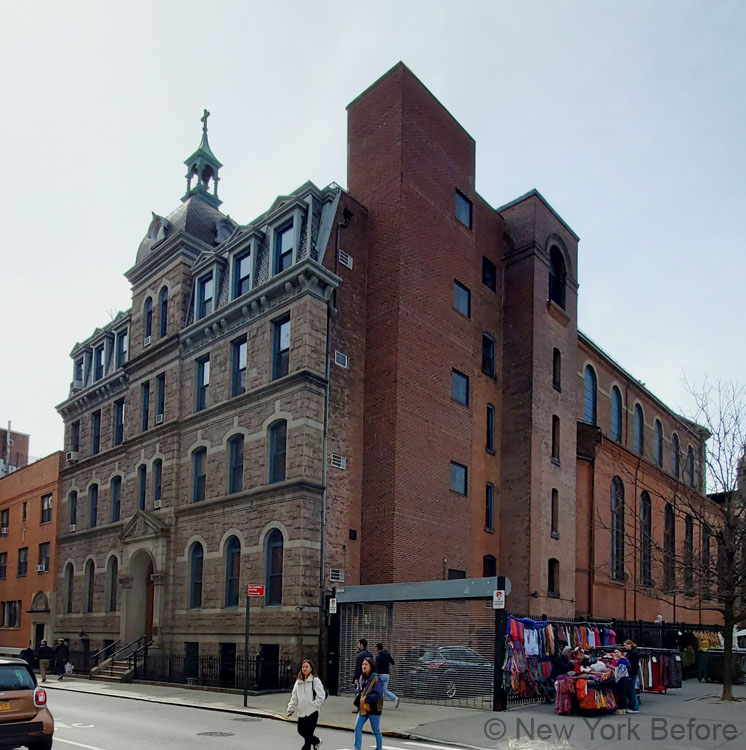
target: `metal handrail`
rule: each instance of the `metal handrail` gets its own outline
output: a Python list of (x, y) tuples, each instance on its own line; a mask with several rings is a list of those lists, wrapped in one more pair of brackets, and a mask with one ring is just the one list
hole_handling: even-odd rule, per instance
[[(150, 641), (145, 640), (142, 646), (140, 646), (130, 653), (129, 658), (129, 666), (134, 670), (135, 676), (137, 679), (138, 663), (138, 656), (142, 655), (143, 666), (147, 664), (148, 650), (149, 646), (152, 645), (152, 640)], [(142, 639), (146, 639), (144, 635)]]
[[(133, 646), (136, 651), (140, 646), (140, 642), (145, 642), (146, 636), (143, 635), (119, 649), (110, 656), (110, 676), (113, 676), (114, 670), (114, 666), (116, 657), (129, 649), (132, 649)], [(126, 655), (128, 656), (133, 652), (131, 651)]]
[[(98, 659), (103, 655), (112, 650), (115, 646), (122, 641), (118, 640), (113, 642), (91, 655), (90, 658), (93, 662), (93, 666), (98, 666)], [(104, 661), (109, 657), (104, 656)]]

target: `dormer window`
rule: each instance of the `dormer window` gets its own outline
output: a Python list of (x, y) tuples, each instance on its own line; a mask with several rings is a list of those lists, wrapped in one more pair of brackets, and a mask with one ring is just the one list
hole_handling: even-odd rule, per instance
[(82, 357), (75, 360), (74, 367), (74, 379), (75, 383), (82, 386), (83, 377), (84, 373), (84, 360)]
[(290, 267), (293, 259), (294, 230), (293, 223), (291, 222), (276, 230), (275, 241), (275, 273), (278, 274)]
[(95, 348), (94, 353), (94, 380), (100, 380), (104, 374), (104, 346), (103, 344)]
[(116, 367), (119, 368), (128, 360), (128, 328), (124, 328), (116, 332)]
[(251, 280), (251, 255), (249, 249), (236, 255), (233, 262), (233, 299), (237, 298), (245, 294), (250, 290)]
[(210, 273), (200, 278), (198, 282), (197, 309), (197, 318), (201, 319), (211, 314), (213, 310), (213, 275)]

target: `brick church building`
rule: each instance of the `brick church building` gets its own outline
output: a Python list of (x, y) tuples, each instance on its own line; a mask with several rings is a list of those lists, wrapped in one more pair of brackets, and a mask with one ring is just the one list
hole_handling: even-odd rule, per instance
[[(400, 63), (348, 106), (348, 188), (307, 184), (275, 200), (265, 213), (244, 226), (221, 212), (217, 189), (221, 165), (208, 145), (206, 113), (201, 144), (187, 160), (187, 192), (171, 215), (154, 217), (126, 275), (132, 286), (132, 307), (73, 347), (73, 383), (59, 411), (65, 422), (66, 458), (58, 523), (58, 634), (86, 640), (91, 649), (144, 636), (172, 652), (233, 654), (242, 642), (246, 584), (265, 584), (265, 595), (252, 606), (252, 640), (266, 655), (296, 657), (318, 645), (321, 605), (333, 586), (507, 574), (512, 579), (511, 609), (531, 614), (648, 617), (659, 605), (624, 583), (639, 567), (629, 547), (613, 543), (595, 519), (613, 510), (616, 526), (636, 534), (642, 485), (649, 496), (653, 533), (663, 533), (665, 504), (681, 482), (700, 492), (705, 433), (675, 414), (577, 329), (578, 237), (536, 190), (496, 210), (475, 192), (475, 142), (412, 73)], [(627, 502), (617, 503), (621, 481)]]

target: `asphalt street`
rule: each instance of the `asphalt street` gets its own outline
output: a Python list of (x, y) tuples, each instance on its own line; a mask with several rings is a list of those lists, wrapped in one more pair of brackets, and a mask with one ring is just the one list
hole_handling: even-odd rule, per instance
[[(255, 749), (292, 750), (303, 746), (294, 723), (177, 706), (162, 705), (131, 701), (97, 695), (59, 691), (49, 691), (49, 705), (56, 723), (54, 746), (57, 750), (154, 750), (164, 748), (211, 750), (238, 750)], [(353, 732), (320, 728), (316, 734), (322, 739), (322, 750), (353, 750)], [(384, 750), (455, 750), (450, 746), (384, 738)], [(363, 745), (365, 750), (376, 745), (371, 734), (365, 734)]]

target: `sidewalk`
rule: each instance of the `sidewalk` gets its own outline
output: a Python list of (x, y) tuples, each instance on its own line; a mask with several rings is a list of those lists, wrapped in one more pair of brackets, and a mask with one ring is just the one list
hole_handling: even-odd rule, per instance
[[(382, 728), (385, 735), (407, 739), (427, 740), (435, 743), (493, 750), (503, 750), (511, 739), (539, 739), (575, 750), (602, 747), (606, 750), (637, 748), (721, 748), (728, 750), (746, 747), (746, 707), (745, 703), (723, 704), (718, 700), (722, 686), (687, 680), (681, 690), (672, 690), (666, 695), (644, 694), (641, 714), (621, 716), (603, 714), (580, 717), (555, 716), (552, 705), (535, 704), (502, 713), (402, 702), (397, 710), (387, 701), (385, 705)], [(51, 690), (62, 690), (258, 716), (285, 721), (295, 721), (286, 717), (287, 694), (248, 696), (249, 707), (244, 709), (242, 695), (213, 692), (177, 686), (113, 683), (69, 678), (60, 682), (55, 679), (43, 684)], [(323, 705), (319, 726), (351, 731), (355, 718), (350, 697), (330, 696)], [(746, 702), (746, 686), (734, 686), (734, 695)]]

